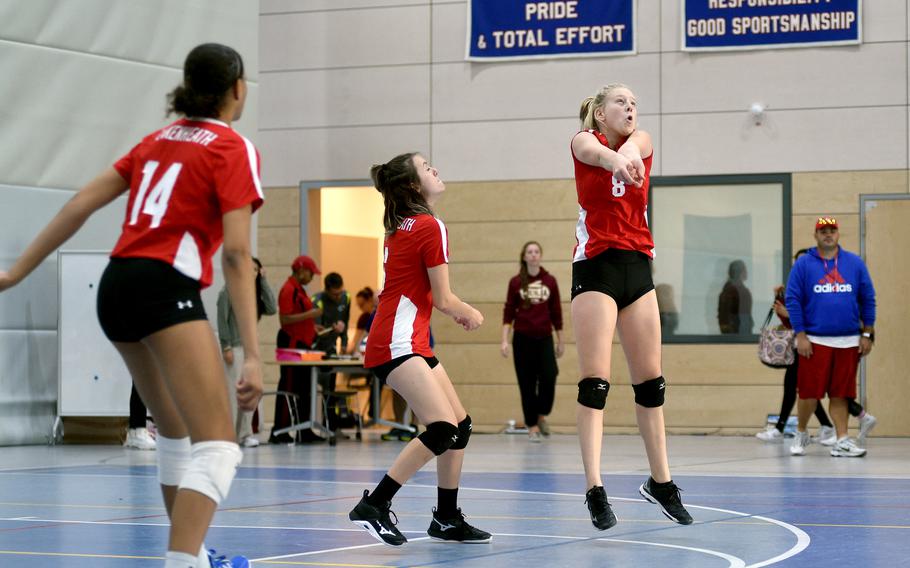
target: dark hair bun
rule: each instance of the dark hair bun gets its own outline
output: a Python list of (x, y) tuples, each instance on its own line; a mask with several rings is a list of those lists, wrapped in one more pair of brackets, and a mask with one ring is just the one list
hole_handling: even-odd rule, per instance
[(190, 117), (217, 117), (227, 91), (232, 88), (237, 80), (243, 78), (244, 72), (242, 57), (232, 48), (218, 43), (206, 43), (196, 47), (188, 54), (184, 64), (184, 77), (183, 84), (177, 87), (169, 96), (169, 113), (175, 113)]

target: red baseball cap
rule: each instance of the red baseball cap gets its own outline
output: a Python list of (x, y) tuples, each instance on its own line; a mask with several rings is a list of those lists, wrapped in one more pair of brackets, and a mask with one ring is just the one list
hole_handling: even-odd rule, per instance
[(302, 268), (305, 268), (309, 270), (314, 274), (322, 274), (318, 267), (315, 261), (311, 257), (304, 255), (299, 255), (293, 262), (291, 266), (292, 270), (295, 272)]
[(819, 217), (815, 225), (815, 230), (817, 231), (823, 228), (828, 227), (835, 229), (838, 229), (838, 223), (835, 217)]

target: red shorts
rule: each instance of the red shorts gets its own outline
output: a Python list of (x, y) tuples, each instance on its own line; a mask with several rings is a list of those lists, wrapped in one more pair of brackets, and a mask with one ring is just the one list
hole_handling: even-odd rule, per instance
[(799, 355), (798, 374), (798, 391), (800, 399), (824, 399), (826, 392), (830, 398), (856, 398), (856, 376), (859, 360), (858, 347), (836, 348), (812, 343), (812, 355), (809, 359)]

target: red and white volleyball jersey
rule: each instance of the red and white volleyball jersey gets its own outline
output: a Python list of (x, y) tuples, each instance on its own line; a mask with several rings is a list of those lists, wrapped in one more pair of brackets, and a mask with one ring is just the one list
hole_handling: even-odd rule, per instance
[(113, 166), (130, 185), (129, 199), (121, 236), (110, 256), (121, 258), (137, 257), (157, 259), (168, 263), (188, 277), (198, 280), (203, 288), (211, 284), (213, 274), (212, 257), (223, 241), (222, 215), (250, 204), (254, 212), (263, 203), (263, 197), (259, 176), (259, 155), (252, 143), (223, 122), (212, 119), (191, 119), (183, 118), (147, 136)]
[(433, 306), (432, 292), (427, 269), (448, 263), (448, 243), (447, 230), (442, 221), (427, 213), (404, 219), (394, 234), (386, 237), (384, 251), (384, 285), (379, 297), (378, 308), (368, 337), (364, 360), (365, 367), (376, 367), (404, 355), (417, 354), (432, 358), (433, 354), (429, 344), (429, 329)]
[[(610, 171), (583, 163), (573, 153), (577, 194), (580, 208), (576, 231), (577, 244), (573, 254), (573, 262), (595, 257), (609, 248), (638, 251), (654, 257), (654, 244), (648, 225), (647, 213), (648, 195), (653, 154), (643, 159), (645, 178), (640, 188), (616, 180)], [(602, 145), (609, 146), (606, 137), (599, 130), (586, 130), (596, 136)]]

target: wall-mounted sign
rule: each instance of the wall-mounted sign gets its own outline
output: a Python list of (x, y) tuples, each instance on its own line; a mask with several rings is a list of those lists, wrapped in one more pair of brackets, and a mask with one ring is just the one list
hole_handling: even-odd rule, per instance
[(496, 0), (468, 0), (468, 33), (466, 55), (467, 60), (491, 61), (539, 58), (580, 57), (631, 54), (635, 52), (634, 30), (635, 0), (578, 0), (556, 1)]
[(861, 0), (682, 0), (682, 49), (691, 51), (759, 49), (832, 45), (857, 44), (861, 42)]

